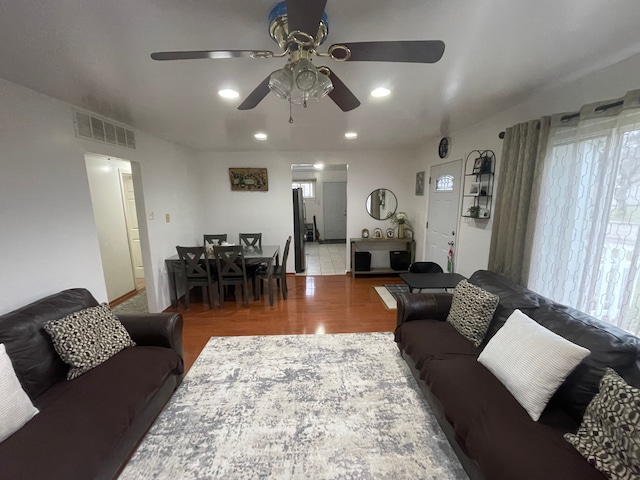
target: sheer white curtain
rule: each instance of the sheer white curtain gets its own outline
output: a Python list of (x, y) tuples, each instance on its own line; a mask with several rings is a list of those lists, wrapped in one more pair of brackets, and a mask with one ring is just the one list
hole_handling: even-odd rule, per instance
[(534, 188), (538, 201), (532, 245), (530, 270), (527, 285), (532, 289), (558, 302), (569, 305), (634, 333), (640, 332), (640, 90), (628, 92), (625, 98), (584, 106), (579, 113), (553, 115), (546, 153)]

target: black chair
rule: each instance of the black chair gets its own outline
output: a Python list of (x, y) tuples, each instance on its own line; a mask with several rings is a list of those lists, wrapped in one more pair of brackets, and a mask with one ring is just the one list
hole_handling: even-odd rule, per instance
[(189, 309), (190, 286), (198, 286), (202, 287), (203, 300), (205, 297), (205, 289), (207, 289), (210, 308), (214, 308), (214, 301), (215, 291), (214, 284), (218, 281), (212, 276), (207, 256), (205, 246), (191, 247), (185, 247), (177, 246), (176, 248), (183, 267), (183, 275), (185, 287), (184, 302), (185, 309)]
[(235, 286), (236, 299), (238, 299), (237, 288), (241, 286), (245, 306), (249, 304), (249, 296), (246, 265), (242, 246), (218, 246), (214, 249), (214, 253), (218, 274), (218, 281), (220, 289), (220, 297), (219, 302), (222, 309), (224, 301), (224, 287), (232, 285)]
[(269, 282), (268, 287), (270, 305), (273, 305), (273, 288), (272, 281), (268, 281), (275, 279), (278, 287), (280, 288), (282, 292), (283, 300), (286, 300), (288, 295), (288, 291), (286, 279), (286, 268), (291, 240), (291, 236), (289, 236), (286, 242), (281, 264), (277, 265), (273, 265), (273, 261), (267, 268), (259, 270), (257, 274), (260, 284), (260, 288), (261, 290), (263, 281)]
[[(443, 270), (440, 265), (434, 262), (426, 261), (422, 262), (415, 262), (409, 266), (409, 273), (443, 273)], [(416, 290), (423, 291), (420, 289), (410, 289), (412, 292)]]
[(239, 244), (244, 247), (262, 247), (262, 233), (239, 233)]
[(222, 243), (227, 241), (227, 234), (204, 234), (203, 237), (204, 241), (204, 245), (208, 252), (211, 247), (221, 245)]

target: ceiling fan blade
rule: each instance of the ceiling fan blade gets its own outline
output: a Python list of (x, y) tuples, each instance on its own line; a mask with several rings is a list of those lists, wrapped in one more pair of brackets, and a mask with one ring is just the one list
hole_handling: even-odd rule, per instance
[[(397, 62), (422, 63), (434, 63), (438, 61), (442, 58), (444, 52), (445, 46), (444, 42), (437, 40), (427, 40), (423, 41), (391, 41), (359, 42), (345, 43), (333, 45), (330, 50), (335, 46), (342, 46), (347, 47), (350, 51), (350, 55), (347, 61), (374, 61)], [(340, 59), (341, 49), (337, 48), (334, 52), (335, 56)]]
[(255, 108), (266, 96), (270, 91), (269, 86), (270, 74), (256, 87), (242, 103), (238, 106), (238, 110), (249, 110)]
[(286, 0), (286, 7), (288, 28), (289, 32), (300, 31), (308, 34), (315, 38), (317, 34), (327, 0)]
[(349, 89), (337, 76), (333, 71), (329, 69), (329, 76), (334, 88), (328, 95), (338, 106), (344, 112), (350, 111), (358, 107), (361, 103)]
[(211, 59), (244, 58), (270, 58), (274, 56), (273, 52), (269, 51), (241, 50), (205, 50), (203, 51), (183, 51), (161, 52), (155, 52), (151, 54), (151, 59), (160, 61), (169, 60)]

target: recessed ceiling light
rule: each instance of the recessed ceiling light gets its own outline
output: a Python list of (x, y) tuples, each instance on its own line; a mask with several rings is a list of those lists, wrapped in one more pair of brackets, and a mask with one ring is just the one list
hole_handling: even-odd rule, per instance
[(386, 97), (386, 96), (390, 95), (391, 91), (388, 89), (383, 87), (379, 87), (370, 92), (373, 97)]
[(324, 169), (324, 165), (320, 163), (318, 163), (313, 165), (314, 169), (320, 170)]
[(354, 139), (358, 137), (358, 134), (355, 132), (348, 132), (343, 136), (348, 139)]
[(268, 138), (267, 134), (262, 132), (259, 132), (254, 135), (254, 137), (258, 140), (265, 140)]
[(229, 89), (223, 89), (218, 91), (218, 94), (222, 97), (228, 99), (234, 99), (239, 97), (239, 93), (237, 91)]

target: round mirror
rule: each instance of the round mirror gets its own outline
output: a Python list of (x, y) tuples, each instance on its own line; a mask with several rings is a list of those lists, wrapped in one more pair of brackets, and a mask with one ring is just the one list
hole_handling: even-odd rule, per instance
[(368, 197), (366, 203), (366, 208), (369, 215), (375, 219), (380, 220), (388, 219), (396, 212), (397, 206), (397, 199), (394, 193), (387, 189), (375, 189)]

